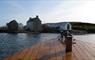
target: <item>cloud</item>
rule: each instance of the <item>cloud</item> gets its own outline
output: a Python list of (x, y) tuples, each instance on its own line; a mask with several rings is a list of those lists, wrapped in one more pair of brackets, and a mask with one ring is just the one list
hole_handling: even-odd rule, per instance
[(89, 1), (85, 0), (78, 0), (74, 1), (76, 0), (72, 0), (70, 1), (61, 1), (61, 3), (59, 5), (55, 6), (53, 10), (48, 12), (46, 16), (48, 17), (46, 17), (48, 22), (56, 22), (69, 21), (79, 21), (84, 22), (95, 23), (94, 19), (95, 21), (95, 1), (91, 0), (92, 1), (88, 0)]
[(48, 22), (52, 22), (50, 21), (55, 22), (67, 21), (71, 21), (72, 20), (71, 17), (73, 13), (72, 14), (73, 9), (78, 7), (79, 5), (80, 7), (81, 0), (80, 2), (76, 1), (60, 1), (60, 4), (57, 5), (51, 8), (54, 8), (50, 11), (48, 11), (46, 15), (48, 17), (46, 17)]
[[(27, 0), (22, 0), (18, 1), (20, 0), (17, 0), (13, 1), (15, 0), (12, 0), (8, 1), (3, 1), (5, 4), (0, 4), (1, 5), (0, 8), (1, 9), (3, 10), (1, 11), (0, 9), (0, 12), (2, 12), (2, 13), (0, 16), (0, 18), (3, 20), (4, 20), (5, 23), (13, 19), (16, 19), (17, 21), (22, 23), (25, 24), (28, 19), (28, 17), (35, 17), (35, 15), (39, 15), (39, 16), (43, 23), (54, 22), (58, 22), (71, 21), (75, 21), (88, 22), (95, 23), (95, 1), (93, 0), (55, 0), (57, 1), (53, 0), (35, 0), (37, 1), (32, 0), (26, 1)], [(2, 18), (1, 16), (5, 16), (3, 17)], [(6, 2), (8, 3), (6, 4), (5, 2)], [(2, 2), (1, 0), (0, 2)], [(3, 8), (4, 7), (6, 8)]]

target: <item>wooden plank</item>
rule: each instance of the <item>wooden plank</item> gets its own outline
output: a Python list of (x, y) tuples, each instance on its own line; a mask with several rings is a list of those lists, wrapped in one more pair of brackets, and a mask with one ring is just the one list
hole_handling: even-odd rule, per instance
[(38, 45), (33, 47), (36, 47), (34, 48), (33, 48), (32, 53), (30, 57), (32, 57), (29, 59), (33, 60), (37, 60), (38, 54), (38, 52), (40, 48), (41, 43)]
[(72, 53), (75, 55), (71, 58), (75, 58), (76, 56), (77, 60), (81, 60), (81, 56), (79, 50), (77, 50), (76, 46), (72, 46), (74, 47), (74, 49)]
[(95, 52), (92, 48), (93, 48), (89, 43), (89, 47), (87, 43), (83, 42), (78, 42), (81, 44), (86, 44), (82, 46), (84, 47), (83, 48), (86, 50), (86, 54), (87, 52), (90, 60), (91, 60), (95, 59), (95, 54), (92, 52)]
[(79, 59), (80, 54), (79, 56), (77, 49), (75, 47), (76, 44), (74, 44), (72, 48), (72, 60), (79, 60), (80, 58)]
[[(83, 53), (82, 55), (82, 51), (79, 45), (78, 46), (78, 42), (75, 46), (74, 44), (75, 49), (77, 53), (76, 55), (78, 58), (80, 60), (84, 60), (85, 58)], [(77, 56), (77, 55), (78, 55), (79, 56)]]
[[(87, 60), (92, 60), (93, 56), (92, 57), (91, 52), (94, 52), (91, 50), (87, 47), (86, 48), (86, 44), (82, 42), (79, 42), (81, 47), (83, 50), (83, 51), (86, 56), (85, 56)], [(82, 45), (83, 46), (81, 46), (81, 45)], [(90, 52), (89, 53), (89, 51), (90, 51)]]
[(60, 54), (58, 50), (59, 50), (59, 44), (57, 40), (56, 42), (55, 40), (54, 45), (57, 45), (53, 48), (55, 48), (54, 52), (55, 50), (55, 57), (54, 55), (55, 59), (55, 60), (59, 60), (57, 58), (59, 57), (56, 55)]
[(91, 44), (89, 43), (76, 40), (75, 42), (77, 43), (73, 45), (72, 48), (72, 52), (70, 52), (66, 54), (65, 51), (65, 45), (60, 43), (56, 38), (55, 40), (51, 40), (44, 42), (39, 43), (36, 45), (35, 45), (31, 48), (27, 48), (22, 51), (21, 51), (17, 53), (12, 56), (10, 56), (4, 60), (94, 60), (95, 58), (95, 54), (92, 52), (95, 52), (95, 48), (94, 44)]
[(10, 60), (10, 58), (9, 57), (13, 58), (11, 57), (14, 56), (15, 56), (14, 59), (18, 59), (16, 58), (21, 52), (20, 51), (14, 54), (6, 57), (5, 60)]
[(58, 40), (59, 46), (58, 44), (58, 49), (57, 49), (59, 52), (60, 53), (58, 57), (57, 55), (57, 60), (63, 60), (63, 59), (65, 52), (65, 45), (64, 44), (60, 44), (60, 42)]
[(16, 56), (16, 54), (12, 56), (9, 57), (8, 60), (19, 60), (23, 58), (24, 56), (28, 51), (28, 49), (23, 50), (22, 53), (21, 51), (19, 55), (17, 54)]
[(46, 44), (42, 44), (41, 49), (39, 52), (39, 58), (40, 60), (44, 59), (42, 60), (47, 59), (49, 59), (51, 55), (49, 54), (51, 54), (50, 49), (51, 51), (51, 46), (50, 48), (51, 44), (47, 42)]
[(31, 56), (32, 52), (34, 49), (34, 47), (30, 48), (30, 49), (23, 58), (22, 60), (31, 60)]
[(20, 60), (24, 58), (27, 53), (28, 53), (30, 49), (29, 50), (28, 48), (24, 50), (18, 55), (17, 60)]
[[(72, 60), (78, 60), (77, 56), (72, 52)], [(72, 49), (72, 51), (73, 51), (73, 50)]]

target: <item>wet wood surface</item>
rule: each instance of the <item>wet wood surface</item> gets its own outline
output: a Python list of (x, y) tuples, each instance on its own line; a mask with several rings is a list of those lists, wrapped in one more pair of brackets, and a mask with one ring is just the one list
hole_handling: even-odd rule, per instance
[(4, 60), (95, 60), (95, 44), (90, 43), (77, 40), (75, 40), (76, 44), (73, 44), (72, 48), (72, 52), (68, 52), (66, 55), (65, 48), (65, 44), (59, 43), (61, 42), (57, 40), (59, 39), (52, 39), (44, 42), (40, 42), (32, 47), (31, 48), (27, 48), (19, 52), (18, 52), (11, 56), (6, 57)]

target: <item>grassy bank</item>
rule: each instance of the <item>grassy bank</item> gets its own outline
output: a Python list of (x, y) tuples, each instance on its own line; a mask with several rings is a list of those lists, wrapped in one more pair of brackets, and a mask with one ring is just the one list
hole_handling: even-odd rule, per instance
[(73, 31), (74, 30), (78, 30), (85, 31), (89, 33), (95, 33), (95, 24), (88, 23), (76, 22), (71, 22), (72, 26)]

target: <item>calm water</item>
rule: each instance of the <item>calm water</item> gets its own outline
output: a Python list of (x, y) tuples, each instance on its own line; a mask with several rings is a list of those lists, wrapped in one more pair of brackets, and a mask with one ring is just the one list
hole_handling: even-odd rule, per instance
[(77, 40), (80, 40), (86, 42), (94, 43), (95, 45), (95, 34), (87, 34), (85, 35), (76, 35), (73, 37)]
[(0, 59), (9, 55), (11, 55), (18, 51), (19, 51), (25, 48), (31, 47), (35, 44), (39, 43), (37, 42), (45, 41), (50, 39), (55, 38), (59, 35), (57, 34), (52, 34), (48, 33), (46, 34), (44, 33), (36, 35), (30, 34), (21, 33), (17, 34), (10, 34), (4, 33), (0, 33)]
[[(17, 34), (10, 34), (4, 33), (0, 33), (0, 58), (7, 57), (5, 56), (11, 55), (25, 48), (32, 47), (33, 45), (38, 43), (39, 42), (48, 40), (54, 38), (55, 38), (60, 34), (58, 34), (44, 33), (36, 35), (30, 34), (21, 33)], [(74, 37), (75, 39), (84, 41), (88, 42), (95, 43), (95, 34), (91, 34), (87, 35), (74, 35)]]

